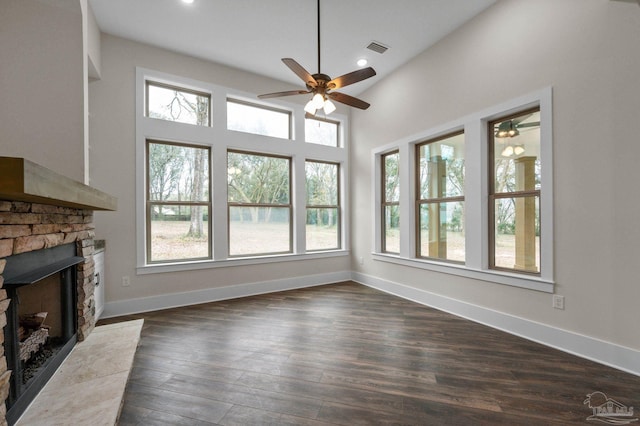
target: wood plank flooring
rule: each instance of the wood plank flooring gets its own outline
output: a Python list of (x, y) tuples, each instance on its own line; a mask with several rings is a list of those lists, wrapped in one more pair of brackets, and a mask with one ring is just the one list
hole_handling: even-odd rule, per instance
[(125, 399), (119, 425), (389, 425), (523, 425), (584, 424), (593, 411), (583, 404), (587, 394), (598, 390), (626, 405), (640, 407), (640, 378), (405, 300), (350, 282), (194, 306), (100, 321), (104, 323), (144, 317), (145, 321)]

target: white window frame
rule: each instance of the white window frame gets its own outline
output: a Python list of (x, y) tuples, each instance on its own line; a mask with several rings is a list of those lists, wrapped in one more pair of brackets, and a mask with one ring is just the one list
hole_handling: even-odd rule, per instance
[[(337, 147), (306, 143), (304, 135), (304, 106), (277, 100), (269, 102), (260, 101), (256, 95), (217, 85), (153, 70), (137, 67), (135, 91), (136, 113), (135, 157), (136, 165), (136, 262), (138, 274), (156, 273), (314, 259), (349, 255), (350, 245), (348, 220), (341, 220), (341, 249), (306, 252), (306, 215), (305, 160), (325, 161), (339, 164), (340, 186), (339, 214), (342, 219), (348, 217), (349, 199), (348, 181), (349, 173), (348, 141), (349, 125), (347, 116), (335, 113), (331, 114), (331, 120), (339, 122), (341, 146)], [(149, 264), (146, 259), (146, 228), (145, 199), (146, 195), (145, 148), (147, 139), (175, 142), (211, 148), (211, 171), (210, 192), (213, 206), (210, 215), (212, 223), (212, 259), (156, 264)], [(290, 157), (292, 162), (293, 242), (293, 253), (245, 257), (229, 257), (227, 225), (227, 150), (243, 151)], [(211, 98), (210, 126), (199, 126), (145, 117), (145, 88), (147, 80), (189, 90), (210, 94)], [(228, 97), (268, 108), (291, 111), (293, 119), (291, 140), (227, 130), (226, 104)]]
[[(337, 186), (338, 184), (336, 205), (317, 205), (309, 204), (305, 192), (305, 226), (309, 209), (329, 209), (333, 208), (337, 210), (336, 214), (337, 216), (337, 242), (338, 247), (329, 250), (340, 250), (341, 248), (342, 237), (341, 233), (343, 228), (344, 219), (341, 215), (342, 208), (340, 204), (342, 200), (341, 187), (341, 170), (340, 172), (341, 165), (338, 163), (334, 163), (321, 160), (317, 160), (309, 158), (305, 160), (305, 185), (306, 183), (306, 167), (307, 163), (322, 163), (338, 167), (337, 168)], [(324, 249), (310, 249), (309, 253), (319, 252), (324, 251)]]
[[(488, 108), (434, 128), (410, 136), (373, 150), (372, 171), (374, 214), (373, 223), (374, 246), (372, 255), (374, 260), (397, 264), (549, 293), (554, 291), (553, 238), (553, 191), (552, 88), (548, 87)], [(497, 118), (533, 108), (540, 107), (540, 130), (541, 184), (540, 223), (542, 234), (540, 240), (540, 275), (538, 276), (489, 269), (488, 206), (488, 122)], [(430, 259), (416, 258), (416, 226), (414, 202), (415, 186), (415, 145), (428, 139), (432, 139), (461, 130), (465, 133), (465, 240), (466, 258), (464, 266)], [(399, 149), (401, 161), (400, 178), (400, 255), (381, 253), (381, 216), (380, 212), (381, 198), (381, 155)]]

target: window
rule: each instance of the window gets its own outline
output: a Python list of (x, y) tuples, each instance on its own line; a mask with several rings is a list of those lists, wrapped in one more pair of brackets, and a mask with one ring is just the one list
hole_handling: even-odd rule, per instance
[(292, 252), (292, 227), (291, 178), (291, 159), (284, 157), (242, 152), (229, 151), (227, 167), (228, 184), (229, 256), (241, 256), (286, 253)]
[(416, 213), (417, 221), (417, 256), (457, 262), (465, 262), (464, 207), (464, 176), (465, 172), (464, 155), (464, 133), (457, 133), (416, 145), (416, 157), (417, 161), (416, 170), (417, 209)]
[(291, 139), (291, 112), (254, 104), (234, 99), (227, 99), (227, 129), (260, 135), (287, 139)]
[(384, 154), (381, 158), (382, 172), (382, 228), (382, 251), (390, 253), (400, 253), (400, 231), (399, 208), (400, 204), (399, 171), (399, 151)]
[(491, 268), (536, 274), (540, 274), (540, 203), (541, 181), (540, 140), (540, 110), (536, 109), (501, 118), (489, 123), (490, 194), (490, 225), (489, 263)]
[[(373, 170), (376, 193), (373, 203), (375, 225), (374, 260), (549, 293), (554, 291), (553, 155), (552, 88), (548, 87), (482, 110), (380, 147), (372, 152), (376, 166)], [(402, 172), (398, 186), (398, 169)]]
[(305, 118), (305, 136), (306, 142), (311, 143), (335, 147), (339, 147), (339, 123), (331, 120), (318, 118)]
[(147, 259), (148, 263), (191, 260), (211, 258), (211, 249), (210, 238), (211, 228), (209, 219), (212, 205), (209, 192), (210, 170), (210, 149), (204, 147), (156, 141), (147, 141), (146, 157), (147, 183), (146, 209), (147, 241)]
[(305, 167), (306, 179), (306, 251), (338, 249), (340, 246), (339, 178), (339, 164), (311, 161), (306, 161)]
[(320, 118), (305, 120), (303, 106), (279, 100), (267, 103), (233, 89), (152, 70), (136, 68), (136, 195), (136, 252), (137, 274), (145, 274), (349, 256), (349, 223), (342, 218), (349, 216), (341, 192), (348, 187), (349, 155), (343, 135), (348, 133), (348, 117), (335, 113), (330, 121)]
[(210, 95), (204, 93), (148, 81), (146, 83), (146, 116), (152, 118), (204, 126), (210, 126)]

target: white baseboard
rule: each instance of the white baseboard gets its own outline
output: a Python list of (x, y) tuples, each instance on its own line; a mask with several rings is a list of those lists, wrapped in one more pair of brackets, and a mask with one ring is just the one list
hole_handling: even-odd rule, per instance
[(235, 285), (231, 286), (117, 301), (106, 303), (101, 318), (107, 318), (237, 298), (322, 285), (351, 280), (370, 287), (492, 327), (556, 349), (640, 376), (640, 351), (511, 315), (397, 283), (357, 272), (343, 271), (339, 272)]
[(635, 375), (640, 376), (640, 351), (540, 323), (450, 298), (353, 271), (351, 279), (356, 282), (385, 292), (409, 300), (468, 319), (553, 348), (615, 368)]
[(155, 296), (123, 300), (106, 303), (101, 318), (108, 318), (120, 316), (205, 303), (283, 291), (329, 284), (344, 281), (351, 280), (351, 271), (337, 272), (276, 280), (241, 284), (223, 287), (178, 293), (166, 294)]

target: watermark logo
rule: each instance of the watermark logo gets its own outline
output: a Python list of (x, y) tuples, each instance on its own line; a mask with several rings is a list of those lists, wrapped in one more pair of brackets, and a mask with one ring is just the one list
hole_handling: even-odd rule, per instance
[(613, 425), (624, 425), (638, 421), (638, 417), (634, 417), (634, 411), (633, 407), (628, 407), (621, 403), (613, 399), (609, 398), (602, 392), (594, 392), (587, 395), (587, 397), (583, 403), (593, 410), (593, 414), (585, 419), (589, 421), (595, 421)]

